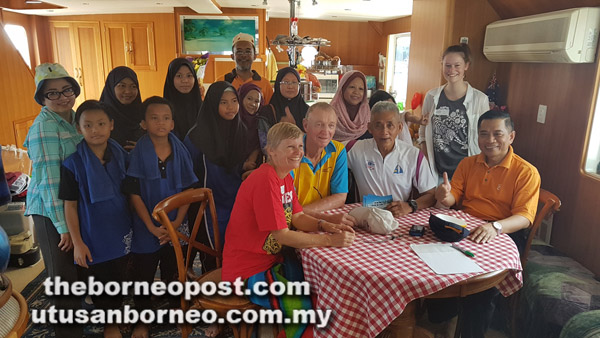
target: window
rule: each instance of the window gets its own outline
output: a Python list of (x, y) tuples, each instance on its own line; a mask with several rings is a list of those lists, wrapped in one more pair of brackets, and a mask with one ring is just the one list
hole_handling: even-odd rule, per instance
[(388, 46), (386, 84), (386, 90), (395, 98), (397, 102), (404, 102), (407, 96), (408, 69), (410, 41), (410, 33), (390, 34), (388, 41), (389, 42)]
[(31, 67), (29, 48), (28, 40), (26, 31), (25, 31), (24, 27), (10, 24), (5, 24), (4, 29), (15, 47), (18, 50), (26, 64)]
[[(589, 133), (589, 138), (584, 170), (588, 173), (600, 176), (600, 85), (597, 89), (599, 92), (596, 99), (594, 115)], [(599, 74), (600, 76), (600, 69)]]

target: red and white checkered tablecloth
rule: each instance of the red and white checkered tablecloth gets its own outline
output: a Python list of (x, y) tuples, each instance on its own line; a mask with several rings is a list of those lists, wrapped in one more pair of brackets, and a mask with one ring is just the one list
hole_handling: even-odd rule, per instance
[[(477, 275), (478, 273), (437, 275), (410, 248), (410, 244), (443, 243), (434, 236), (428, 225), (430, 213), (442, 213), (466, 220), (467, 228), (471, 230), (485, 222), (461, 211), (442, 209), (428, 208), (413, 214), (409, 214), (397, 219), (400, 225), (392, 234), (404, 236), (397, 239), (376, 243), (367, 242), (391, 237), (358, 231), (353, 246), (345, 248), (324, 247), (300, 250), (305, 277), (317, 295), (316, 309), (333, 309), (332, 318), (325, 329), (315, 329), (315, 337), (374, 337), (383, 330), (402, 313), (407, 304), (414, 300), (434, 293), (461, 281)], [(458, 245), (476, 254), (474, 260), (486, 272), (510, 269), (509, 275), (497, 287), (504, 296), (509, 296), (522, 286), (522, 269), (517, 247), (508, 235), (502, 234), (489, 243), (480, 244), (467, 240), (460, 241)], [(413, 224), (427, 225), (425, 235), (421, 237), (412, 237), (407, 234)], [(352, 204), (330, 211), (330, 213), (348, 212), (360, 204)]]

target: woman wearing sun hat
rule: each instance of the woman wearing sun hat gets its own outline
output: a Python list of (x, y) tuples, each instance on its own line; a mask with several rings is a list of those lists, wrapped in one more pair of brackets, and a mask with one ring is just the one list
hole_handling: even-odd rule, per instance
[[(28, 132), (24, 145), (32, 162), (32, 173), (27, 195), (25, 215), (31, 215), (34, 222), (35, 237), (41, 249), (46, 269), (49, 277), (60, 277), (62, 281), (73, 282), (78, 279), (72, 251), (73, 245), (66, 225), (63, 201), (58, 196), (61, 162), (76, 151), (76, 146), (82, 139), (73, 122), (75, 113), (73, 109), (76, 97), (80, 94), (80, 87), (76, 80), (70, 76), (60, 64), (45, 63), (36, 67), (35, 81), (36, 87), (34, 98), (42, 107)], [(82, 325), (54, 325), (56, 337), (82, 337)], [(80, 298), (76, 297), (59, 296), (51, 298), (56, 308), (81, 308)]]

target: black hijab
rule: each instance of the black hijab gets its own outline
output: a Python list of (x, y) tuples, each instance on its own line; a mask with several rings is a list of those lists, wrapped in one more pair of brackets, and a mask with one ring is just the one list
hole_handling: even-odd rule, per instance
[[(187, 133), (196, 121), (202, 102), (199, 86), (192, 63), (188, 60), (184, 58), (175, 58), (169, 65), (164, 87), (163, 97), (171, 102), (174, 108), (174, 122), (175, 126), (173, 132), (182, 142)], [(182, 66), (187, 66), (194, 76), (194, 81), (192, 90), (186, 94), (179, 92), (174, 85), (174, 79), (177, 73)]]
[(383, 101), (386, 101), (390, 99), (395, 103), (397, 103), (396, 102), (392, 95), (387, 92), (383, 90), (377, 90), (376, 92), (371, 95), (369, 102), (369, 106), (372, 110), (372, 108), (377, 102)]
[(234, 87), (230, 83), (223, 81), (219, 81), (212, 84), (208, 90), (198, 116), (197, 122), (188, 133), (188, 137), (195, 147), (203, 153), (209, 161), (220, 166), (225, 168), (228, 172), (232, 172), (237, 166), (241, 166), (247, 157), (246, 144), (246, 128), (242, 122), (239, 113), (230, 121), (223, 119), (219, 114), (219, 104), (222, 96), (227, 88), (231, 88), (237, 98), (237, 93)]
[[(139, 124), (142, 119), (142, 104), (137, 75), (132, 69), (124, 66), (120, 66), (113, 69), (108, 75), (99, 101), (108, 105), (111, 111), (114, 122), (114, 128), (110, 136), (122, 146), (128, 145), (126, 141), (132, 141), (136, 142), (144, 133)], [(131, 104), (124, 105), (120, 103), (115, 94), (115, 88), (117, 84), (125, 78), (130, 78), (138, 88), (138, 94)]]
[[(277, 74), (274, 89), (274, 93), (270, 100), (269, 104), (272, 105), (275, 111), (276, 119), (272, 124), (279, 122), (281, 118), (285, 116), (285, 107), (289, 107), (291, 113), (294, 117), (297, 126), (304, 132), (303, 124), (303, 120), (309, 107), (305, 102), (299, 91), (297, 96), (291, 99), (287, 99), (281, 94), (280, 83), (286, 74), (293, 73), (299, 83), (300, 81), (300, 77), (297, 71), (291, 67), (286, 67), (279, 70)], [(269, 105), (262, 107), (259, 112), (261, 116), (267, 117), (269, 121), (273, 121), (273, 113), (270, 106)]]

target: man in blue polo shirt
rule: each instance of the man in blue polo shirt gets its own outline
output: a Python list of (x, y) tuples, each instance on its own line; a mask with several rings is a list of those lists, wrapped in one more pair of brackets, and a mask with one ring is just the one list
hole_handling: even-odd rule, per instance
[(334, 223), (342, 223), (353, 226), (355, 222), (354, 218), (346, 214), (330, 215), (321, 214), (326, 210), (341, 207), (345, 202), (348, 189), (348, 178), (347, 157), (345, 147), (342, 143), (332, 140), (337, 122), (337, 117), (334, 110), (329, 104), (321, 102), (310, 106), (303, 123), (306, 134), (304, 141), (304, 156), (299, 167), (292, 171), (292, 175), (299, 202), (303, 207), (304, 212), (313, 216)]

